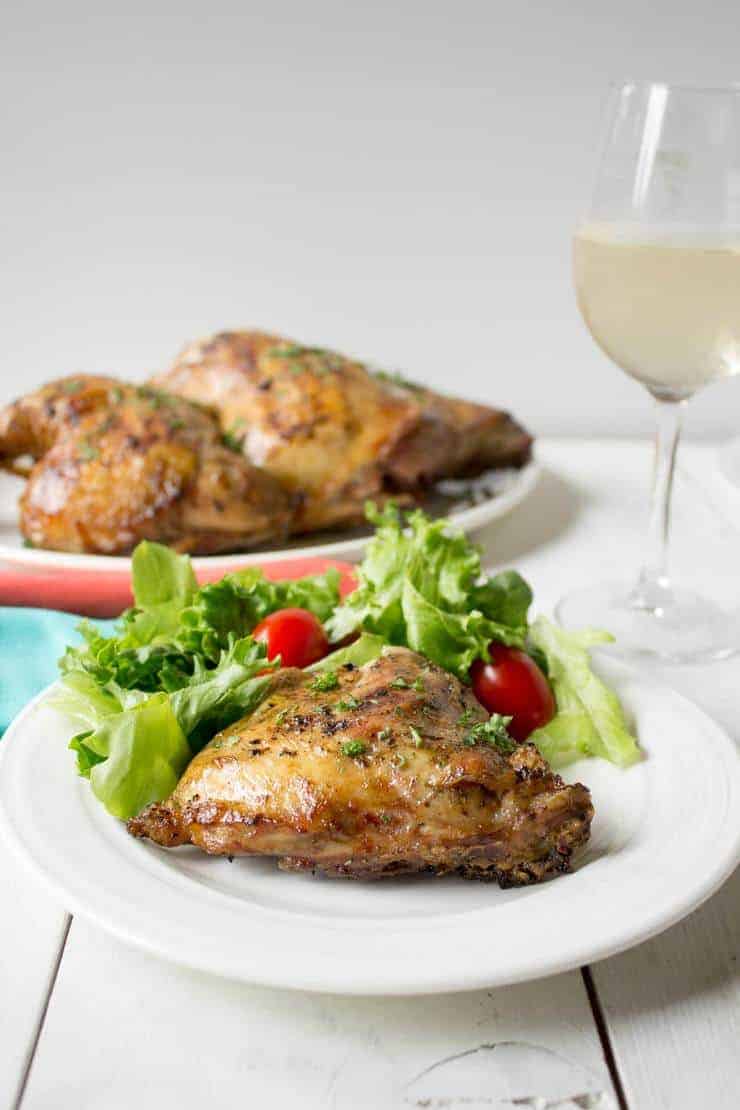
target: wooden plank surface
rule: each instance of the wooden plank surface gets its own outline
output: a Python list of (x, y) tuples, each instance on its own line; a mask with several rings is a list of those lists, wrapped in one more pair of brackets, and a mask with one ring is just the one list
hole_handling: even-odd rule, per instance
[(400, 1110), (405, 1107), (552, 1107), (615, 1110), (615, 1100), (580, 975), (575, 973), (499, 991), (410, 999), (361, 999), (268, 990), (235, 984), (173, 966), (123, 946), (75, 918), (23, 1102), (24, 1110), (94, 1107), (109, 1110), (195, 1110), (239, 1104), (284, 1110)]
[[(736, 873), (723, 890), (687, 920), (646, 944), (592, 967), (592, 976), (628, 1105), (634, 1110), (691, 1110), (730, 1110), (738, 1105), (740, 1006), (737, 959), (740, 952), (740, 874)], [(649, 479), (649, 452), (626, 442), (602, 447), (561, 443), (547, 446), (543, 453), (550, 468), (541, 493), (552, 487), (550, 514), (543, 502), (541, 513), (519, 513), (508, 535), (487, 537), (487, 548), (502, 560), (505, 544), (528, 546), (526, 530), (538, 527), (544, 532), (538, 546), (518, 560), (534, 581), (536, 597), (553, 603), (566, 591), (579, 583), (632, 575), (639, 558)], [(674, 506), (673, 564), (679, 574), (690, 575), (736, 605), (740, 592), (740, 493), (727, 484), (719, 471), (715, 447), (690, 445), (680, 457)], [(740, 740), (740, 662), (733, 658), (718, 663), (682, 667), (639, 664), (656, 678), (673, 685), (712, 715), (736, 740)]]
[(740, 1043), (740, 871), (736, 873), (716, 896), (683, 922), (657, 938), (625, 954), (596, 964), (592, 972), (630, 1107), (652, 1110), (693, 1110), (735, 1110), (740, 1101), (738, 1093), (738, 1047)]
[[(736, 872), (720, 892), (690, 917), (657, 938), (626, 953), (594, 965), (592, 974), (629, 1107), (653, 1110), (693, 1110), (694, 1106), (715, 1110), (734, 1110), (738, 1105), (740, 1019), (740, 872)], [(713, 448), (693, 448), (684, 454), (677, 482), (678, 541), (686, 546), (677, 556), (685, 566), (690, 560), (708, 579), (715, 575), (732, 591), (736, 586), (740, 536), (740, 492), (727, 484), (718, 470)], [(657, 666), (650, 668), (657, 678), (673, 683), (717, 720), (736, 741), (740, 741), (740, 663), (735, 659), (705, 665), (680, 667)], [(689, 535), (693, 516), (695, 536)]]
[(26, 868), (4, 844), (0, 844), (0, 1107), (12, 1107), (17, 1101), (32, 1053), (69, 920), (63, 909), (48, 896), (36, 880), (29, 875)]
[[(22, 1107), (183, 1108), (229, 1104), (237, 1099), (280, 1108), (442, 1106), (613, 1107), (616, 1099), (580, 975), (572, 974), (491, 993), (402, 1000), (328, 998), (243, 987), (179, 969), (123, 947), (78, 919), (72, 926), (24, 1094)], [(737, 953), (738, 877), (688, 921), (632, 952), (594, 966), (592, 974), (630, 1110), (736, 1106), (738, 1023)], [(534, 584), (539, 607), (546, 612), (564, 591), (602, 578), (629, 575), (639, 562), (649, 482), (649, 447), (634, 444), (557, 442), (540, 445), (546, 474), (533, 500), (484, 535), (491, 565), (518, 565)], [(44, 1009), (44, 989), (53, 979), (64, 918), (20, 870), (0, 880), (5, 920), (1, 926), (3, 997), (14, 999), (2, 1012), (0, 1071), (0, 1106), (11, 1104)], [(713, 589), (740, 598), (740, 500), (719, 481), (713, 448), (693, 447), (684, 453), (677, 485), (675, 565), (690, 570), (700, 565)], [(740, 664), (734, 660), (704, 668), (657, 668), (655, 673), (679, 686), (737, 735)]]

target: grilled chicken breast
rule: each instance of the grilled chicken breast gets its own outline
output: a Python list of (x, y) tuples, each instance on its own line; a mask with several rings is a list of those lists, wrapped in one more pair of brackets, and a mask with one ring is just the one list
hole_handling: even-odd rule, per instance
[(218, 422), (210, 413), (184, 399), (102, 377), (79, 376), (55, 381), (0, 411), (0, 459), (8, 463), (26, 455), (35, 459), (21, 502), (21, 532), (33, 545), (57, 550), (113, 554), (128, 554), (141, 539), (159, 540), (185, 551), (202, 554), (248, 546), (285, 535), (293, 512), (290, 497), (275, 478), (223, 444)]
[(406, 648), (391, 648), (364, 668), (341, 668), (332, 689), (332, 676), (320, 678), (289, 668), (277, 673), (271, 692), (254, 714), (223, 731), (192, 761), (168, 802), (152, 805), (128, 824), (130, 833), (168, 847), (191, 843), (212, 854), (277, 856), (282, 869), (315, 870), (327, 875), (369, 878), (423, 872), (496, 880), (503, 886), (529, 883), (568, 870), (574, 850), (588, 839), (593, 809), (585, 786), (563, 784), (530, 743), (502, 751), (470, 731), (488, 716), (469, 690), (455, 678)]
[(294, 532), (308, 532), (360, 521), (365, 500), (403, 491), (413, 492), (438, 478), (474, 475), (493, 467), (522, 465), (529, 457), (532, 439), (507, 413), (470, 402), (449, 398), (382, 373), (372, 374), (364, 364), (323, 349), (302, 346), (281, 337), (257, 331), (226, 332), (186, 347), (169, 371), (155, 380), (154, 385), (211, 407), (219, 413), (223, 430), (240, 442), (248, 459), (275, 475), (300, 502), (293, 526)]

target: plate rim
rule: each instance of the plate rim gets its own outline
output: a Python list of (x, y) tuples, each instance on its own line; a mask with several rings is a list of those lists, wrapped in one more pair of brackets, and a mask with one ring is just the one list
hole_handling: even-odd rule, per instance
[[(195, 572), (211, 571), (222, 567), (227, 570), (254, 564), (275, 562), (290, 558), (320, 557), (342, 559), (358, 557), (370, 536), (341, 539), (341, 533), (337, 533), (337, 540), (305, 547), (285, 547), (256, 551), (191, 557)], [(0, 542), (0, 563), (36, 570), (73, 570), (91, 573), (117, 572), (130, 574), (131, 557), (61, 552), (38, 548), (26, 548)], [(517, 471), (517, 479), (503, 493), (487, 498), (479, 504), (450, 513), (449, 518), (452, 523), (466, 531), (475, 531), (507, 515), (531, 495), (539, 483), (543, 472), (542, 464), (534, 457)]]
[[(0, 831), (5, 841), (62, 904), (123, 942), (178, 965), (214, 974), (219, 977), (271, 987), (350, 995), (407, 996), (493, 988), (561, 973), (624, 951), (651, 938), (675, 924), (705, 902), (733, 872), (740, 861), (740, 817), (731, 802), (740, 800), (740, 768), (734, 776), (723, 780), (728, 786), (728, 801), (722, 827), (729, 826), (730, 836), (713, 865), (693, 888), (683, 888), (668, 910), (657, 913), (646, 925), (639, 920), (624, 930), (620, 940), (597, 940), (562, 958), (555, 954), (535, 955), (528, 968), (519, 967), (514, 974), (500, 969), (494, 974), (484, 968), (472, 974), (456, 972), (421, 979), (412, 972), (404, 979), (372, 981), (359, 976), (351, 983), (346, 976), (329, 980), (307, 969), (298, 980), (292, 975), (276, 974), (274, 967), (262, 973), (258, 967), (226, 969), (206, 953), (194, 960), (192, 950), (180, 953), (154, 936), (141, 935), (129, 922), (120, 920), (110, 908), (90, 907), (57, 876), (49, 871), (14, 829), (0, 792)], [(674, 699), (678, 707), (709, 734), (716, 756), (724, 766), (738, 758), (738, 747), (726, 731), (705, 711), (663, 681), (641, 676), (635, 669), (613, 659), (608, 664), (642, 686)], [(25, 721), (37, 709), (48, 691), (48, 687), (29, 703), (13, 721), (0, 745), (0, 777), (12, 744), (17, 746)], [(454, 912), (429, 928), (443, 930), (453, 928)], [(487, 909), (467, 911), (467, 915), (488, 913)], [(299, 927), (291, 920), (288, 930)]]

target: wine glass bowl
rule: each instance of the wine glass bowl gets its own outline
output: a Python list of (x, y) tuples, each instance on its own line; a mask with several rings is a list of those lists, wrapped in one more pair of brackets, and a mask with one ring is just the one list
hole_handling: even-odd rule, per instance
[(657, 422), (654, 483), (647, 551), (636, 583), (594, 586), (563, 598), (555, 611), (565, 627), (599, 623), (614, 633), (622, 654), (647, 654), (673, 660), (697, 660), (727, 656), (738, 647), (738, 618), (732, 610), (671, 582), (668, 571), (668, 543), (673, 475), (683, 412), (692, 395), (707, 384), (740, 373), (740, 88), (699, 89), (653, 83), (629, 83), (613, 89), (608, 106), (604, 145), (590, 207), (575, 234), (573, 248), (574, 283), (580, 312), (594, 340), (615, 364), (646, 387), (655, 399)]

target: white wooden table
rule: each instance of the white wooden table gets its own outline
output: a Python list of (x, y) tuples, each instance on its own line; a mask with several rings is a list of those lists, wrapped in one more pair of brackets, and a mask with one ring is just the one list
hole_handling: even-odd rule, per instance
[[(740, 996), (737, 961), (740, 933), (740, 874), (686, 921), (647, 944), (578, 972), (496, 991), (415, 999), (356, 999), (273, 991), (236, 984), (181, 969), (127, 948), (63, 909), (2, 849), (0, 873), (0, 1106), (37, 1110), (188, 1110), (235, 1105), (284, 1110), (394, 1110), (399, 1107), (637, 1108), (641, 1110), (729, 1110), (740, 1105)], [(517, 565), (533, 582), (540, 608), (548, 609), (569, 587), (633, 571), (640, 554), (649, 478), (649, 448), (645, 443), (552, 441), (538, 447), (546, 472), (535, 497), (485, 536), (489, 565)], [(715, 448), (689, 445), (680, 460), (675, 517), (676, 564), (703, 568), (708, 582), (740, 601), (740, 497), (717, 474)], [(708, 710), (736, 738), (740, 738), (740, 661), (731, 660), (710, 666), (658, 669), (658, 673)]]

